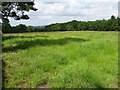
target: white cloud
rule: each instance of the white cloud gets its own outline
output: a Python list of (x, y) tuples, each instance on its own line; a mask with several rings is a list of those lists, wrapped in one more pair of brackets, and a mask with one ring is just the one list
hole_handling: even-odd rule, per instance
[(119, 0), (85, 0), (85, 2), (119, 2)]
[(52, 16), (39, 16), (37, 17), (41, 20), (48, 20), (52, 18)]
[(117, 7), (118, 3), (117, 4), (118, 0), (61, 0), (63, 1), (59, 0), (35, 0), (35, 7), (38, 8), (38, 11), (34, 12), (35, 11), (32, 11), (28, 13), (31, 18), (31, 19), (27, 21), (23, 21), (23, 20), (16, 23), (12, 20), (12, 22), (11, 23), (15, 25), (21, 23), (22, 22), (23, 22), (29, 25), (42, 25), (58, 22), (63, 22), (72, 20), (76, 19), (74, 20), (93, 20), (106, 18), (106, 19), (110, 18), (111, 15), (116, 15), (117, 17), (118, 11), (118, 5)]
[(64, 5), (60, 4), (53, 3), (55, 4), (49, 4), (46, 6), (45, 6), (43, 11), (41, 12), (46, 15), (52, 14), (50, 15), (52, 15), (60, 13), (64, 10)]

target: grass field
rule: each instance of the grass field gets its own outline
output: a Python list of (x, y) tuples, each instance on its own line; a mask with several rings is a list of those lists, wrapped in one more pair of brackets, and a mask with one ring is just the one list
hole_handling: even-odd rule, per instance
[(14, 34), (4, 34), (3, 37), (3, 54), (4, 68), (3, 66), (5, 80), (4, 85), (7, 88), (31, 88), (35, 87), (40, 88), (78, 88), (113, 88), (117, 87), (118, 79), (118, 46), (118, 32), (49, 32), (45, 33), (41, 32), (43, 33), (36, 33)]

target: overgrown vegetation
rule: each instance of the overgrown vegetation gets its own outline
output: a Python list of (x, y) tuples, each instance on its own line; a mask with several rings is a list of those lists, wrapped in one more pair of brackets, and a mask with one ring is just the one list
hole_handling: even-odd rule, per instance
[(74, 20), (70, 22), (64, 23), (58, 23), (45, 26), (39, 27), (28, 26), (21, 24), (17, 26), (13, 27), (10, 26), (9, 21), (7, 18), (3, 19), (3, 33), (16, 33), (31, 32), (44, 32), (59, 31), (87, 31), (85, 30), (90, 31), (116, 31), (120, 30), (119, 26), (118, 28), (118, 23), (119, 19), (117, 16), (117, 18), (114, 16), (110, 16), (112, 17), (108, 20), (103, 19), (103, 20), (90, 21), (84, 22), (86, 21), (78, 21)]
[(118, 33), (116, 32), (87, 32), (89, 31), (83, 32), (78, 32), (80, 31), (75, 32), (71, 31), (73, 32), (48, 32), (50, 33), (45, 32), (37, 33), (15, 34), (3, 34), (3, 58), (4, 68), (3, 66), (4, 74), (4, 87), (7, 88), (23, 88), (25, 87), (30, 88), (30, 87), (37, 88), (35, 87), (41, 88), (39, 87), (48, 88), (54, 87), (67, 88), (78, 88), (76, 87), (83, 88), (117, 88), (118, 78)]
[(25, 20), (31, 18), (27, 15), (25, 15), (25, 11), (29, 12), (31, 10), (36, 11), (37, 9), (33, 6), (35, 5), (34, 2), (2, 2), (1, 5), (0, 9), (1, 7), (1, 13), (0, 13), (3, 19), (6, 18), (11, 17), (15, 19), (13, 20), (19, 20), (24, 19)]

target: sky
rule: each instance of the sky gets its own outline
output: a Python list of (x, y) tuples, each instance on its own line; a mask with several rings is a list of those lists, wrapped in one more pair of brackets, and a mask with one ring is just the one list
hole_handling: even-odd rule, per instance
[(26, 12), (30, 17), (30, 19), (29, 20), (25, 20), (15, 21), (14, 19), (10, 18), (10, 24), (13, 26), (20, 25), (18, 24), (23, 24), (35, 26), (41, 26), (48, 25), (54, 23), (61, 23), (70, 21), (74, 20), (81, 21), (91, 21), (104, 19), (108, 19), (113, 15), (118, 16), (118, 4), (119, 0), (35, 0), (35, 7), (39, 10), (35, 11)]

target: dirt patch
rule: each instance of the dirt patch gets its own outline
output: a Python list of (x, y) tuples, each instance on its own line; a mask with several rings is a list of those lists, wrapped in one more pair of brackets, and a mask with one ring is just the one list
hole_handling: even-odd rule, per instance
[(118, 88), (120, 86), (116, 85), (113, 85), (112, 88)]
[(43, 89), (45, 90), (45, 89), (50, 90), (48, 85), (46, 84), (44, 85), (38, 85), (37, 88), (45, 88)]

